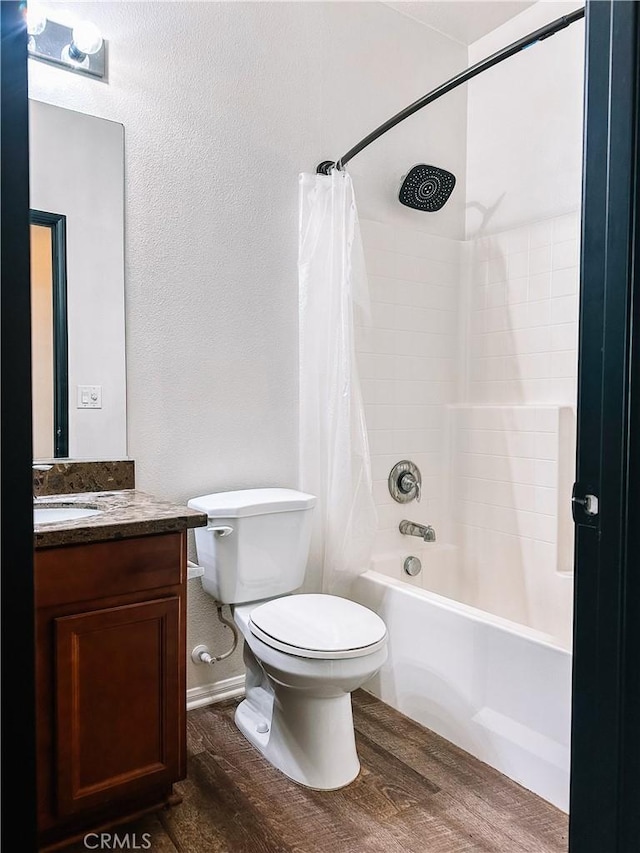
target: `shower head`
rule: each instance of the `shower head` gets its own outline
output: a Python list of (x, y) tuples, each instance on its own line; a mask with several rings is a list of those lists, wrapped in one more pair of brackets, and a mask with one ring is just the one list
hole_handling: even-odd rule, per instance
[(431, 212), (439, 211), (448, 200), (455, 186), (456, 179), (453, 174), (443, 169), (424, 164), (419, 164), (412, 167), (404, 177), (399, 192), (399, 199), (401, 203), (411, 208)]

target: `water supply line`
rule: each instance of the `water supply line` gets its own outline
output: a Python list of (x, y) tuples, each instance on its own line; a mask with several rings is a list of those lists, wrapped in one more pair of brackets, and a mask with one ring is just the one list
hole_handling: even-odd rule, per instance
[(198, 664), (202, 663), (211, 665), (229, 658), (235, 651), (238, 645), (239, 637), (237, 628), (234, 622), (226, 617), (223, 612), (223, 604), (217, 604), (218, 620), (231, 630), (233, 635), (233, 642), (231, 648), (227, 651), (220, 655), (215, 656), (211, 654), (208, 647), (202, 644), (196, 646), (191, 653), (191, 657), (194, 663)]

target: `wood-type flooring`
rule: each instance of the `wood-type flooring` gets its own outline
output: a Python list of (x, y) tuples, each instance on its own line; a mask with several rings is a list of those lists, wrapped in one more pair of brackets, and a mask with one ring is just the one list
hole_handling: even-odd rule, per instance
[[(334, 792), (319, 792), (296, 785), (267, 763), (234, 726), (233, 716), (238, 699), (191, 710), (188, 714), (188, 776), (174, 788), (184, 797), (181, 804), (111, 830), (120, 837), (130, 832), (129, 844), (158, 853), (481, 853), (567, 853), (567, 815), (465, 752), (361, 690), (353, 695), (354, 720), (362, 772), (351, 785)], [(82, 842), (66, 849), (70, 853), (88, 850)]]

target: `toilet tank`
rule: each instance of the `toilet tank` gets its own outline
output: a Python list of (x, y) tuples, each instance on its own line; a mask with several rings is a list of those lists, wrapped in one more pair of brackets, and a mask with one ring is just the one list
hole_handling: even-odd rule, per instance
[(214, 493), (193, 498), (187, 505), (208, 515), (207, 528), (198, 528), (194, 531), (198, 561), (205, 571), (201, 579), (204, 590), (221, 603), (238, 604), (287, 594), (299, 588), (304, 581), (312, 529), (312, 513), (316, 500), (314, 496), (290, 489), (278, 488), (263, 488)]

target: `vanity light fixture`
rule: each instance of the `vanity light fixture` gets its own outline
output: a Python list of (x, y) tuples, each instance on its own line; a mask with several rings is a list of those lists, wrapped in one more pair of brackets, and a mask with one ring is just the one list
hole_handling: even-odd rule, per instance
[(29, 57), (75, 72), (98, 78), (106, 78), (106, 44), (97, 26), (89, 21), (80, 21), (70, 26), (49, 19), (39, 5), (29, 3), (26, 12), (27, 32), (29, 37), (28, 46)]

